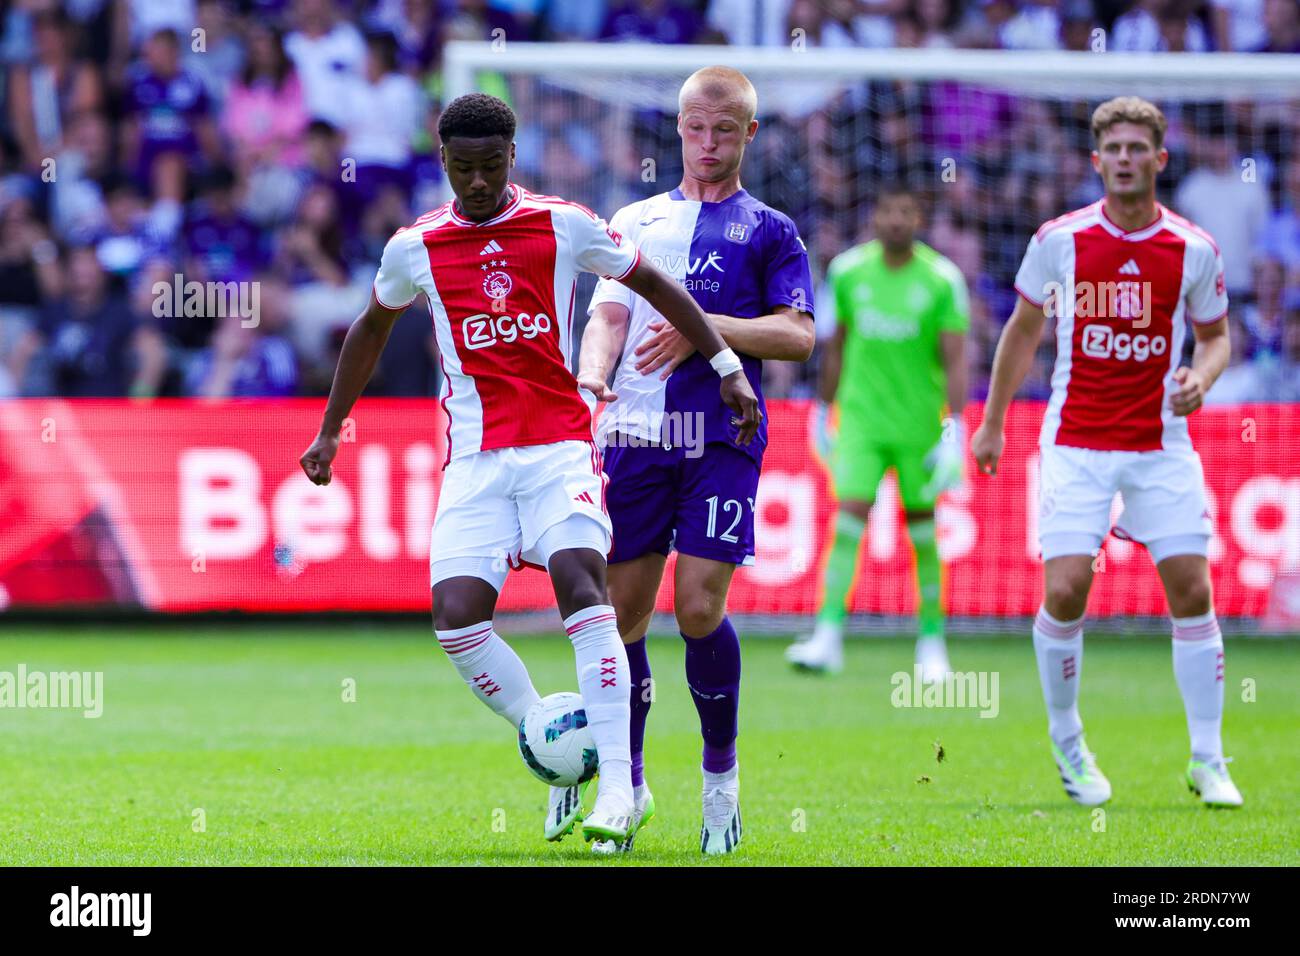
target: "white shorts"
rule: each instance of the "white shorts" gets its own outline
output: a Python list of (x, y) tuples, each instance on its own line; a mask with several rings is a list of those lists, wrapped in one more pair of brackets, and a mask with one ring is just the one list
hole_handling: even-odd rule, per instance
[(531, 565), (545, 570), (554, 552), (569, 548), (589, 548), (607, 556), (612, 542), (612, 526), (603, 506), (606, 481), (599, 452), (592, 442), (570, 440), (550, 444), (492, 449), (450, 461), (444, 475), (431, 537), (430, 560), (431, 585), (455, 576), (480, 577), (500, 592), (509, 570)]
[(1207, 507), (1202, 466), (1196, 451), (1190, 447), (1141, 452), (1097, 450), (1049, 444), (1041, 449), (1039, 503), (1039, 541), (1044, 560), (1065, 555), (1096, 553), (1112, 527), (1112, 505), (1117, 491), (1124, 505), (1113, 527), (1116, 536), (1144, 544), (1156, 563), (1176, 554), (1207, 554), (1212, 525)]

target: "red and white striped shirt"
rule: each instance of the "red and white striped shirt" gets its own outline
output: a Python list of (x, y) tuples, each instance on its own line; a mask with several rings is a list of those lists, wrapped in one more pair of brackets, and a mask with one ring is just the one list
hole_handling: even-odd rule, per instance
[(1142, 451), (1190, 445), (1186, 418), (1173, 415), (1168, 398), (1178, 387), (1172, 382), (1186, 338), (1186, 320), (1206, 325), (1224, 318), (1228, 307), (1222, 257), (1210, 234), (1158, 204), (1156, 220), (1141, 229), (1127, 232), (1111, 222), (1101, 201), (1045, 223), (1031, 240), (1015, 281), (1019, 295), (1057, 318), (1057, 354), (1052, 379), (1052, 394), (1042, 428), (1041, 443), (1094, 449)]
[(375, 298), (388, 309), (402, 308), (423, 291), (428, 299), (444, 375), (440, 398), (448, 418), (448, 460), (495, 448), (544, 444), (573, 439), (592, 442), (595, 397), (579, 387), (568, 365), (577, 275), (582, 270), (618, 280), (631, 274), (639, 259), (637, 249), (586, 207), (556, 197), (536, 195), (512, 183), (506, 206), (492, 219), (478, 224), (462, 217), (449, 202), (398, 231), (386, 244), (374, 286)]

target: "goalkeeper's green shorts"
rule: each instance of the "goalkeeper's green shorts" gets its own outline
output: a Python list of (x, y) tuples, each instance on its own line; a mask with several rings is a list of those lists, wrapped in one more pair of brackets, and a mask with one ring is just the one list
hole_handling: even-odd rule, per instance
[(921, 448), (880, 443), (860, 434), (854, 434), (859, 430), (841, 428), (833, 452), (832, 470), (836, 495), (839, 500), (875, 501), (878, 484), (890, 468), (895, 472), (904, 509), (908, 511), (933, 510), (938, 494), (925, 492), (933, 477), (933, 470), (925, 466), (924, 460), (932, 446)]

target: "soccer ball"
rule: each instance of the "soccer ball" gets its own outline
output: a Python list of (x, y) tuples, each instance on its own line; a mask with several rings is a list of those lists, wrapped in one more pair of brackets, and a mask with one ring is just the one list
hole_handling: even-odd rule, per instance
[(533, 774), (550, 786), (569, 787), (590, 779), (596, 774), (598, 761), (597, 752), (589, 729), (582, 698), (579, 694), (566, 692), (548, 695), (530, 707), (519, 726), (519, 749), (525, 763)]

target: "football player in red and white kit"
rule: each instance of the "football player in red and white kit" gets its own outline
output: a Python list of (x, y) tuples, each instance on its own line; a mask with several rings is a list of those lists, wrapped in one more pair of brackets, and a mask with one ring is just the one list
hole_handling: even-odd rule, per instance
[[(740, 443), (751, 441), (760, 423), (757, 401), (738, 360), (688, 293), (585, 207), (555, 197), (535, 195), (509, 181), (515, 157), (515, 115), (502, 100), (474, 93), (450, 103), (439, 119), (442, 162), (456, 199), (422, 216), (390, 238), (384, 250), (370, 303), (347, 333), (319, 435), (300, 461), (307, 476), (316, 484), (328, 484), (343, 422), (369, 379), (397, 316), (422, 292), (428, 301), (444, 374), (441, 399), (448, 421), (448, 461), (431, 539), (430, 558), (434, 626), (440, 644), (475, 695), (515, 728), (538, 695), (521, 660), (493, 629), (493, 612), (508, 569), (529, 563), (548, 570), (577, 662), (579, 686), (599, 762), (600, 786), (595, 806), (583, 823), (584, 838), (622, 841), (632, 814), (627, 659), (606, 590), (606, 562), (612, 530), (604, 505), (605, 474), (593, 437), (594, 393), (579, 386), (568, 365), (577, 273), (583, 270), (616, 279), (647, 300), (707, 357), (721, 378), (721, 397), (736, 412)], [(559, 840), (582, 818), (581, 789), (552, 788), (544, 835)]]
[[(1155, 201), (1155, 180), (1169, 160), (1163, 142), (1167, 121), (1155, 105), (1135, 97), (1119, 97), (1103, 104), (1092, 114), (1093, 166), (1103, 181), (1105, 199), (1044, 224), (1031, 240), (1017, 276), (1018, 303), (999, 340), (982, 424), (972, 439), (972, 451), (983, 474), (995, 474), (1003, 448), (1003, 421), (1008, 404), (1030, 368), (1048, 314), (1056, 317), (1057, 356), (1052, 377), (1052, 393), (1042, 428), (1039, 538), (1045, 569), (1045, 596), (1034, 625), (1033, 636), (1054, 755), (1068, 795), (1084, 806), (1107, 801), (1112, 790), (1085, 743), (1077, 703), (1081, 671), (1083, 618), (1096, 554), (1109, 530), (1113, 496), (1119, 491), (1125, 507), (1113, 531), (1146, 546), (1161, 577), (1173, 621), (1173, 663), (1192, 742), (1186, 782), (1208, 806), (1239, 806), (1243, 800), (1227, 771), (1222, 750), (1223, 642), (1213, 608), (1207, 549), (1211, 530), (1200, 460), (1190, 442), (1186, 417), (1196, 410), (1229, 360), (1223, 261), (1209, 234)], [(1179, 367), (1188, 324), (1196, 337), (1192, 365)]]

